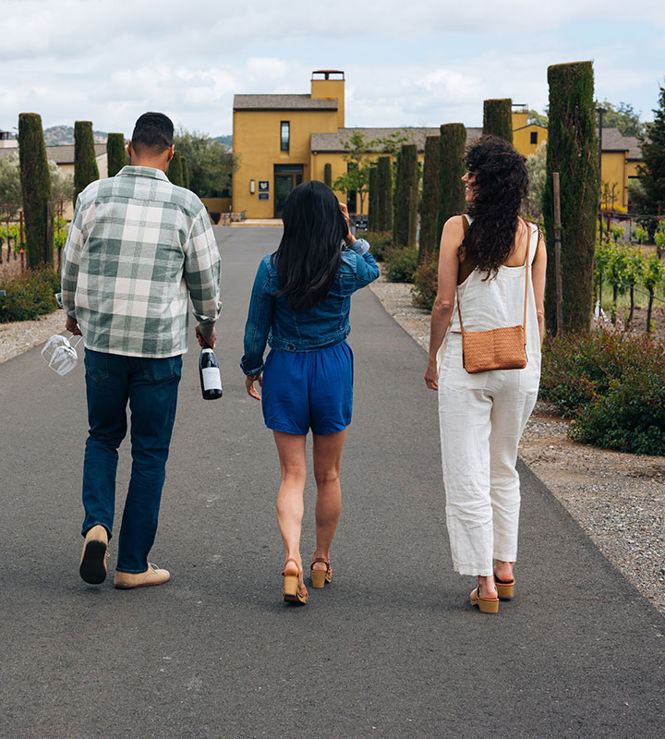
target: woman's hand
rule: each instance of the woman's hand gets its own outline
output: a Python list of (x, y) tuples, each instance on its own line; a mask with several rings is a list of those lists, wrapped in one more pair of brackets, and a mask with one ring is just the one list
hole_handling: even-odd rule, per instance
[(424, 376), (425, 381), (428, 388), (437, 392), (438, 388), (438, 377), (437, 364), (436, 359), (429, 359)]
[(262, 375), (257, 375), (255, 376), (246, 376), (245, 382), (247, 391), (250, 396), (258, 400), (261, 400), (261, 396), (259, 392), (255, 386), (255, 382), (258, 382), (259, 386), (262, 387)]
[(342, 213), (346, 222), (347, 231), (344, 237), (343, 237), (346, 244), (350, 244), (356, 241), (355, 237), (351, 234), (349, 226), (349, 215), (347, 205), (344, 203), (339, 203), (339, 206)]

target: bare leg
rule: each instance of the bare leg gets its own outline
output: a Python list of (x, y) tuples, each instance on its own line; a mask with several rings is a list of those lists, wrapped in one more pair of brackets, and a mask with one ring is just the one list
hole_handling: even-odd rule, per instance
[(287, 562), (283, 571), (288, 575), (299, 575), (302, 585), (302, 562), (299, 547), (304, 506), (303, 497), (306, 478), (306, 436), (273, 431), (279, 457), (281, 470), (281, 481), (277, 501), (277, 518), (284, 545), (286, 559), (294, 559), (298, 564), (299, 572), (293, 562)]
[(478, 576), (477, 578), (479, 595), (484, 598), (497, 598), (497, 592), (493, 576), (485, 577), (487, 576)]
[[(317, 498), (315, 511), (316, 527), (316, 546), (314, 557), (329, 561), (330, 555), (330, 547), (340, 518), (342, 501), (341, 497), (340, 472), (343, 448), (347, 431), (346, 430), (325, 435), (313, 435), (313, 455), (314, 473), (317, 486)], [(320, 562), (314, 565), (314, 569), (325, 571), (326, 565)]]
[(502, 581), (506, 582), (510, 582), (513, 578), (513, 562), (508, 562), (497, 560), (494, 570), (497, 578)]

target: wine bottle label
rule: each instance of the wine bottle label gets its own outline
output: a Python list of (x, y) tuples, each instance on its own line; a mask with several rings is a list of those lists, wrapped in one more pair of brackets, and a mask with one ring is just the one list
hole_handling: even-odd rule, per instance
[(201, 369), (204, 390), (221, 390), (221, 375), (218, 367), (210, 367)]

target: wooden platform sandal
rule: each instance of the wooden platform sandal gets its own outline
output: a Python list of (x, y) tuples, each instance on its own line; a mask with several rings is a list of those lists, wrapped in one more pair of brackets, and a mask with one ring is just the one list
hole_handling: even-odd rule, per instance
[[(326, 583), (330, 583), (332, 579), (332, 568), (329, 561), (321, 557), (317, 557), (312, 560), (310, 568), (310, 574), (312, 586), (314, 588), (323, 588)], [(315, 563), (322, 563), (326, 565), (326, 570), (316, 570), (313, 568)]]
[(287, 558), (285, 565), (289, 562), (294, 562), (298, 569), (298, 575), (287, 575), (284, 570), (282, 573), (283, 579), (283, 597), (284, 601), (298, 605), (306, 605), (308, 598), (308, 594), (304, 584), (300, 585), (300, 578), (302, 570), (295, 559), (291, 558)]

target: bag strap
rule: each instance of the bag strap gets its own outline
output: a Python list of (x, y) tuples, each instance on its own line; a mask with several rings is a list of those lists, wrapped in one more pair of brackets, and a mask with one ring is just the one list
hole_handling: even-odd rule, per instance
[[(528, 278), (530, 262), (529, 258), (530, 254), (530, 246), (533, 232), (529, 223), (524, 221), (528, 231), (526, 256), (525, 261), (525, 278), (524, 301), (523, 329), (526, 333), (526, 324), (528, 300)], [(464, 334), (463, 324), (461, 315), (459, 295), (456, 287), (457, 308), (460, 327), (460, 333)], [(463, 214), (463, 234), (465, 238), (469, 225), (466, 214)]]

